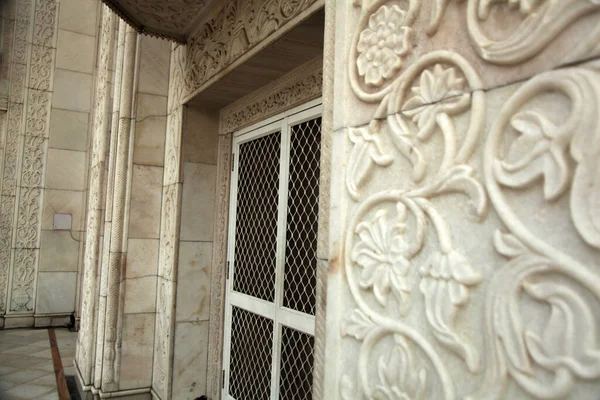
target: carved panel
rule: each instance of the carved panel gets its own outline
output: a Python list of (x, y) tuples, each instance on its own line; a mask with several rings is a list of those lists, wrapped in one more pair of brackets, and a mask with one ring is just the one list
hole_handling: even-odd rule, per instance
[(35, 17), (35, 22), (33, 38), (33, 44), (48, 47), (56, 47), (56, 40), (55, 40), (57, 24), (57, 0), (36, 0)]
[(14, 204), (15, 200), (14, 196), (0, 196), (0, 211), (0, 313), (4, 313), (7, 309), (5, 301), (8, 288), (9, 271), (11, 248), (11, 244), (14, 208)]
[(43, 183), (43, 179), (46, 161), (46, 156), (48, 140), (42, 136), (24, 136), (23, 165), (21, 173), (21, 188), (27, 188), (42, 187)]
[(293, 1), (279, 0), (234, 0), (223, 3), (223, 7), (214, 9), (203, 24), (188, 38), (188, 44), (185, 77), (186, 96), (190, 96), (206, 82), (231, 65), (275, 32), (282, 29), (285, 25), (315, 4), (319, 4), (319, 0), (297, 0)]
[[(39, 136), (48, 137), (49, 133), (51, 98), (51, 92), (41, 91), (30, 89), (28, 92), (28, 98), (25, 134), (31, 136)], [(32, 80), (34, 74), (32, 69)]]
[(13, 103), (24, 103), (25, 82), (27, 70), (26, 65), (20, 64), (13, 64), (11, 74), (9, 93), (9, 101)]
[[(597, 334), (600, 311), (600, 219), (598, 203), (600, 128), (597, 112), (600, 102), (600, 65), (598, 60), (538, 74), (527, 81), (483, 91), (483, 76), (497, 64), (505, 65), (508, 74), (520, 71), (524, 62), (535, 59), (570, 26), (583, 22), (583, 17), (599, 16), (600, 3), (586, 0), (493, 2), (473, 0), (462, 4), (446, 1), (411, 1), (404, 3), (365, 0), (354, 2), (356, 32), (343, 59), (348, 69), (339, 75), (348, 80), (356, 102), (334, 102), (338, 112), (367, 114), (369, 123), (346, 126), (335, 133), (332, 182), (340, 182), (339, 193), (332, 193), (334, 224), (329, 278), (340, 305), (343, 320), (332, 346), (341, 346), (336, 361), (338, 386), (332, 389), (343, 399), (595, 399), (600, 387), (600, 349)], [(468, 57), (460, 54), (468, 50), (418, 49), (434, 43), (446, 16), (465, 10), (467, 25), (453, 23), (454, 30), (465, 30), (474, 49)], [(507, 39), (492, 35), (494, 22), (514, 26)], [(432, 38), (429, 42), (414, 39), (425, 34)]]
[(32, 89), (47, 91), (52, 89), (54, 64), (55, 49), (43, 46), (34, 45), (32, 46), (31, 67), (31, 74), (29, 86)]
[(122, 18), (124, 19), (140, 32), (147, 33), (154, 36), (170, 38), (183, 42), (201, 13), (209, 8), (214, 2), (214, 0), (210, 1), (200, 0), (171, 0), (167, 2), (160, 0), (102, 0)]
[(227, 235), (229, 211), (229, 197), (232, 145), (232, 134), (219, 136), (218, 152), (217, 181), (215, 204), (214, 240), (211, 276), (211, 290), (209, 338), (208, 349), (208, 365), (216, 366), (216, 368), (209, 368), (207, 376), (207, 395), (212, 398), (218, 398), (221, 392), (222, 384), (222, 376), (219, 372), (222, 365), (224, 310), (227, 252)]
[(12, 251), (14, 252), (14, 263), (12, 280), (11, 295), (10, 311), (18, 313), (33, 311), (34, 302), (35, 280), (39, 250), (29, 249), (17, 249)]
[(16, 195), (17, 167), (17, 158), (19, 146), (19, 137), (21, 130), (23, 115), (23, 104), (9, 104), (8, 117), (8, 126), (4, 152), (4, 158), (2, 190), (2, 195)]
[(22, 188), (19, 193), (17, 224), (16, 245), (17, 248), (39, 248), (39, 232), (41, 227), (40, 223), (41, 207), (41, 201), (42, 189), (37, 188)]
[(299, 67), (278, 80), (254, 93), (241, 99), (222, 109), (220, 115), (220, 122), (219, 129), (221, 134), (232, 133), (241, 128), (263, 120), (278, 113), (311, 100), (321, 95), (323, 76), (322, 69), (323, 59), (319, 57)]

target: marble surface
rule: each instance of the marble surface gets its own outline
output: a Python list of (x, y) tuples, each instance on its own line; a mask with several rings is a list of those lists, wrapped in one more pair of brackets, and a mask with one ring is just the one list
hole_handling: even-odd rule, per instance
[[(4, 400), (22, 400), (29, 399), (50, 400), (59, 399), (47, 329), (18, 329), (0, 331), (0, 398)], [(66, 329), (55, 329), (60, 354), (66, 376), (75, 374), (71, 361), (73, 357), (77, 334)]]

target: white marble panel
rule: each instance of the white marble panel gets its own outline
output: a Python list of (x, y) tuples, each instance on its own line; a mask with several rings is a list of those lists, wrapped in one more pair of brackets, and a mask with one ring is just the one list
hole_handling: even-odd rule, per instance
[(163, 168), (157, 167), (144, 166), (134, 165), (132, 182), (129, 227), (129, 238), (159, 238), (162, 191), (162, 178)]
[(97, 17), (98, 1), (94, 0), (60, 0), (60, 8), (58, 26), (61, 29), (93, 36), (95, 35), (97, 28)]
[(85, 192), (61, 190), (55, 190), (45, 189), (44, 196), (42, 219), (42, 229), (47, 230), (53, 230), (53, 218), (54, 214), (71, 214), (72, 218), (72, 231), (81, 231), (83, 227), (82, 215), (83, 217), (83, 205)]
[(58, 189), (76, 191), (81, 191), (85, 190), (85, 172), (87, 164), (85, 152), (68, 150), (54, 149), (48, 149), (48, 156), (46, 178), (46, 187), (49, 189)]
[(125, 279), (125, 298), (124, 313), (145, 313), (154, 312), (156, 307), (156, 295), (157, 275), (150, 275), (152, 276), (147, 276)]
[(142, 93), (152, 94), (166, 96), (168, 95), (168, 90), (169, 72), (171, 51), (171, 42), (144, 35), (140, 37), (140, 64), (138, 87), (138, 91)]
[(164, 162), (165, 140), (167, 116), (149, 116), (136, 123), (134, 150), (133, 160), (135, 164), (153, 166), (163, 166)]
[(207, 360), (208, 342), (208, 322), (178, 322), (175, 327), (174, 351), (173, 364), (173, 390), (172, 395), (174, 399), (188, 400), (192, 400), (204, 394), (206, 389)]
[(45, 313), (69, 313), (75, 311), (75, 297), (77, 272), (39, 272), (38, 277), (37, 288), (36, 313), (44, 314)]
[(54, 78), (53, 107), (63, 109), (75, 111), (86, 112), (90, 111), (92, 85), (93, 80), (91, 74), (80, 73), (56, 68)]
[(78, 112), (53, 108), (51, 117), (49, 145), (50, 148), (83, 151), (87, 151), (88, 141), (88, 113)]
[(91, 74), (93, 71), (95, 56), (95, 46), (96, 42), (95, 37), (59, 29), (56, 56), (56, 68)]
[(210, 164), (217, 164), (217, 159), (218, 138), (219, 126), (218, 114), (214, 111), (203, 109), (198, 109), (191, 107), (186, 107), (185, 123), (183, 133), (183, 141), (184, 161), (188, 162)]
[(52, 271), (55, 272), (77, 272), (78, 255), (80, 242), (73, 237), (71, 231), (51, 231), (43, 230), (41, 237), (41, 247), (40, 254), (39, 271), (46, 272)]
[(138, 239), (130, 238), (128, 241), (126, 278), (138, 278), (148, 276), (157, 275), (158, 262), (159, 240), (157, 239)]
[(155, 318), (153, 313), (147, 314), (123, 314), (122, 331), (121, 364), (119, 381), (121, 390), (141, 388), (150, 386), (152, 375), (153, 346), (154, 338), (154, 324)]
[(210, 165), (191, 163), (184, 163), (183, 180), (182, 210), (180, 235), (182, 240), (187, 241), (213, 241), (213, 229), (215, 204), (216, 176), (216, 166)]
[(210, 300), (210, 275), (212, 255), (212, 243), (190, 242), (180, 242), (179, 247), (179, 258), (177, 276), (176, 321), (185, 321), (208, 320)]

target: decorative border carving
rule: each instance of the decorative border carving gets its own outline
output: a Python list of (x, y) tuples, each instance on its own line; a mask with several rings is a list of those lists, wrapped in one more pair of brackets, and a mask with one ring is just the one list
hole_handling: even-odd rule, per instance
[(227, 253), (227, 245), (229, 212), (232, 142), (232, 134), (219, 136), (217, 168), (215, 206), (215, 218), (213, 240), (213, 251), (211, 275), (211, 283), (208, 352), (208, 365), (215, 366), (207, 370), (207, 397), (215, 399), (219, 398), (222, 390), (222, 376), (221, 372), (223, 349), (224, 314)]
[(242, 62), (261, 48), (271, 43), (286, 32), (290, 26), (294, 26), (297, 22), (323, 6), (323, 0), (232, 0), (223, 3), (223, 7), (213, 9), (205, 21), (188, 39), (185, 72), (186, 101), (194, 96), (199, 90), (220, 73)]
[(85, 385), (90, 385), (92, 378), (93, 355), (95, 337), (94, 332), (94, 326), (97, 319), (95, 312), (96, 305), (98, 266), (100, 262), (100, 256), (99, 252), (101, 236), (102, 200), (103, 184), (105, 180), (107, 145), (109, 141), (109, 122), (107, 116), (109, 111), (110, 96), (108, 92), (108, 84), (111, 66), (109, 62), (114, 59), (116, 18), (108, 7), (103, 7), (99, 56), (99, 62), (95, 95), (94, 118), (92, 137), (91, 162), (87, 211), (85, 250), (83, 261), (83, 280), (81, 310), (81, 323), (79, 335), (77, 358), (78, 364), (82, 370)]
[(244, 127), (260, 121), (318, 97), (322, 95), (323, 69), (323, 57), (318, 57), (295, 69), (277, 80), (223, 108), (220, 113), (220, 121), (219, 128), (220, 134), (232, 133)]

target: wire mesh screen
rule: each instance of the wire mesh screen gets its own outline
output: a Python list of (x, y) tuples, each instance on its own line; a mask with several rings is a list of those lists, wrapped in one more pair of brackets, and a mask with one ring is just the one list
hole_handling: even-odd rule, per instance
[(281, 139), (280, 131), (240, 145), (238, 168), (238, 186), (235, 249), (235, 262), (233, 290), (268, 301), (273, 301), (275, 292), (278, 203), (279, 191), (279, 174)]
[(280, 377), (280, 383), (279, 400), (310, 400), (312, 391), (312, 377), (313, 355), (314, 339), (312, 336), (282, 325)]
[(287, 218), (285, 267), (283, 301), (283, 306), (305, 313), (315, 315), (316, 259), (318, 222), (321, 127), (321, 118), (317, 118), (291, 127)]
[(273, 332), (273, 321), (269, 319), (236, 307), (232, 307), (230, 366), (229, 394), (239, 400), (251, 399), (256, 400), (270, 400)]

